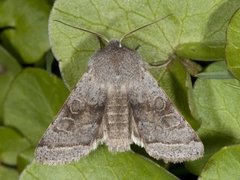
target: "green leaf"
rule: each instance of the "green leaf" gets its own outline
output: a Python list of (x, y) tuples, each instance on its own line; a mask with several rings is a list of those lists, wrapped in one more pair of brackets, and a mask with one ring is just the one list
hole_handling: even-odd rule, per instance
[(234, 76), (240, 80), (240, 62), (239, 58), (240, 52), (240, 10), (238, 10), (234, 15), (231, 20), (227, 31), (227, 39), (226, 52), (226, 56), (227, 66)]
[(102, 179), (106, 180), (123, 179), (165, 179), (163, 180), (179, 179), (171, 174), (163, 168), (159, 166), (153, 162), (139, 155), (132, 152), (117, 153), (115, 154), (109, 152), (106, 147), (101, 146), (86, 157), (81, 159), (78, 163), (66, 165), (56, 166), (51, 166), (43, 165), (33, 162), (22, 174), (20, 179), (23, 180), (44, 179), (45, 180), (63, 180), (68, 179), (75, 180), (82, 179), (97, 180)]
[(234, 145), (236, 146), (231, 146), (222, 148), (222, 149), (213, 155), (209, 160), (205, 166), (201, 174), (199, 179), (202, 180), (213, 180), (211, 179), (224, 180), (228, 179), (235, 180), (239, 180), (240, 174), (240, 170), (239, 172), (240, 166), (240, 145)]
[[(198, 131), (200, 137), (204, 144), (205, 148), (205, 155), (203, 159), (197, 161), (187, 163), (188, 168), (193, 172), (199, 174), (199, 173), (210, 156), (224, 146), (237, 143), (240, 143), (240, 118), (239, 120), (240, 113), (239, 109), (240, 105), (239, 98), (240, 100), (240, 82), (235, 79), (197, 79), (193, 91), (193, 102), (195, 107), (193, 113), (202, 123), (200, 128)], [(207, 68), (205, 72), (218, 71), (224, 70), (225, 66), (224, 62), (217, 62), (219, 63), (214, 63)]]
[(0, 47), (0, 93), (0, 124), (1, 124), (3, 116), (3, 103), (5, 99), (5, 97), (10, 87), (11, 83), (15, 77), (17, 73), (18, 73), (21, 71), (21, 67), (20, 66), (14, 58), (1, 46)]
[(4, 29), (1, 34), (1, 41), (7, 49), (13, 53), (22, 60), (26, 63), (34, 63), (38, 61), (43, 57), (45, 53), (49, 48), (47, 26), (48, 18), (50, 10), (50, 7), (46, 0), (5, 0), (0, 2), (0, 17), (1, 15), (0, 24), (0, 28)]
[(194, 43), (189, 43), (181, 44), (177, 47), (175, 51), (176, 55), (182, 58), (189, 58), (195, 60), (208, 61), (219, 60), (223, 60), (225, 59), (225, 55), (224, 51), (225, 49), (225, 45), (224, 43), (216, 44), (218, 43), (208, 44), (204, 42), (199, 43), (199, 42), (196, 43), (192, 42)]
[(160, 87), (162, 87), (170, 98), (171, 100), (176, 106), (185, 118), (186, 118), (193, 128), (197, 129), (200, 125), (200, 122), (193, 118), (190, 111), (188, 101), (188, 87), (185, 85), (191, 83), (191, 80), (189, 75), (184, 67), (181, 63), (179, 59), (175, 59), (167, 66), (163, 68), (154, 68), (150, 69), (150, 71), (154, 76), (158, 82)]
[(35, 147), (31, 147), (21, 152), (18, 156), (17, 160), (18, 170), (19, 172), (23, 171), (23, 170), (27, 165), (31, 163), (34, 158), (34, 153)]
[(0, 162), (2, 162), (9, 165), (16, 165), (17, 157), (18, 154), (22, 151), (30, 146), (30, 143), (23, 137), (18, 133), (12, 129), (5, 127), (0, 127)]
[(27, 68), (18, 75), (12, 85), (5, 102), (4, 111), (4, 121), (6, 125), (14, 127), (27, 137), (35, 146), (45, 130), (53, 119), (57, 112), (60, 108), (67, 96), (68, 92), (64, 85), (62, 81), (53, 75), (49, 75), (46, 71), (40, 69), (34, 68)]
[(0, 165), (0, 179), (5, 180), (18, 180), (18, 172), (15, 170), (14, 169), (5, 167)]
[[(190, 1), (185, 0), (179, 1), (172, 0), (152, 1), (146, 0), (124, 1), (119, 0), (104, 2), (106, 1), (74, 0), (58, 0), (54, 5), (50, 18), (49, 31), (51, 46), (55, 55), (60, 62), (60, 68), (64, 79), (70, 88), (72, 88), (87, 68), (87, 61), (96, 49), (99, 49), (99, 44), (94, 35), (73, 28), (60, 23), (54, 20), (59, 20), (74, 26), (76, 26), (101, 33), (110, 39), (118, 39), (124, 34), (138, 27), (170, 14), (173, 15), (155, 24), (140, 30), (136, 32), (124, 40), (124, 44), (129, 47), (134, 48), (140, 45), (139, 52), (147, 62), (155, 63), (167, 60), (171, 54), (175, 53), (175, 48), (182, 44), (186, 44), (199, 43), (200, 47), (211, 44), (207, 48), (212, 53), (206, 57), (206, 48), (198, 48), (198, 58), (211, 60), (222, 56), (224, 52), (222, 47), (225, 45), (225, 33), (228, 21), (234, 12), (240, 5), (240, 0), (227, 1), (223, 0), (209, 0), (207, 6), (205, 1), (200, 0)], [(181, 52), (184, 53), (191, 51), (191, 46)], [(191, 53), (186, 56), (191, 58)]]

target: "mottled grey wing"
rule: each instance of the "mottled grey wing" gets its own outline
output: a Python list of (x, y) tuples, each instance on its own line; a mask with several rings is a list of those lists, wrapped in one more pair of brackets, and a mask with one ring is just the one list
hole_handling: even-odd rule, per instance
[(197, 135), (194, 131), (179, 113), (163, 91), (158, 85), (155, 79), (147, 72), (143, 72), (142, 78), (140, 82), (133, 82), (129, 92), (129, 97), (130, 103), (133, 113), (133, 125), (132, 140), (137, 144), (145, 147), (146, 152), (151, 156), (157, 159), (162, 159), (166, 162), (181, 162), (187, 160), (193, 160), (203, 156), (204, 148), (202, 143)]
[(82, 156), (86, 155), (93, 149), (97, 147), (98, 143), (102, 140), (103, 136), (102, 127), (102, 119), (104, 111), (104, 104), (106, 97), (105, 89), (95, 82), (93, 77), (89, 74), (86, 73), (78, 83), (75, 89), (71, 93), (69, 97), (58, 114), (56, 118), (53, 122), (49, 127), (40, 141), (37, 148), (36, 147), (35, 156), (36, 160), (45, 164), (62, 164), (70, 162), (79, 160)]

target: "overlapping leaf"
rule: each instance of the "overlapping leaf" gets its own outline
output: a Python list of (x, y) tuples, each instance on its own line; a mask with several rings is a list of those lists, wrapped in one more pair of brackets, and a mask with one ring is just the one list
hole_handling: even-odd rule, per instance
[(226, 57), (227, 63), (229, 70), (233, 73), (236, 78), (240, 79), (240, 60), (239, 56), (240, 52), (240, 10), (238, 10), (234, 15), (232, 18), (228, 28), (227, 35), (227, 40), (226, 53)]
[[(238, 107), (240, 106), (238, 99), (240, 99), (240, 82), (235, 79), (198, 79), (195, 84), (193, 91), (193, 101), (195, 108), (194, 113), (197, 118), (202, 121), (201, 127), (198, 132), (205, 146), (205, 155), (203, 159), (193, 162), (186, 163), (191, 171), (197, 174), (199, 174), (210, 156), (217, 152), (220, 148), (224, 146), (233, 144), (240, 143), (240, 119), (239, 121), (240, 112)], [(206, 72), (211, 71), (221, 71), (226, 68), (225, 62), (219, 62), (211, 65), (207, 68)]]
[(18, 180), (19, 176), (18, 177), (18, 172), (15, 170), (14, 169), (5, 167), (0, 165), (0, 179), (9, 180)]
[(234, 145), (236, 146), (231, 146), (222, 148), (222, 149), (211, 157), (205, 166), (199, 179), (200, 180), (210, 180), (214, 179), (223, 180), (229, 179), (234, 180), (238, 180), (240, 176), (240, 170), (239, 172), (240, 166), (240, 145)]
[(21, 67), (20, 66), (14, 58), (1, 46), (0, 47), (0, 93), (0, 123), (2, 122), (3, 116), (3, 105), (5, 98), (6, 95), (10, 87), (10, 85), (17, 74), (21, 71)]
[(17, 129), (30, 140), (32, 144), (36, 145), (45, 130), (51, 122), (63, 103), (67, 96), (68, 92), (64, 85), (62, 81), (56, 77), (48, 74), (46, 71), (35, 68), (28, 68), (23, 71), (19, 75), (14, 82), (9, 92), (5, 102), (4, 111), (4, 121), (5, 125), (11, 126)]
[(5, 0), (0, 2), (0, 28), (4, 30), (1, 33), (1, 42), (17, 57), (26, 63), (35, 63), (39, 61), (44, 55), (49, 48), (47, 28), (49, 12), (50, 12), (50, 7), (46, 0)]
[(18, 133), (12, 129), (5, 127), (0, 127), (0, 162), (10, 165), (16, 165), (17, 163), (17, 157), (20, 152), (26, 149), (30, 146), (30, 143), (23, 137)]

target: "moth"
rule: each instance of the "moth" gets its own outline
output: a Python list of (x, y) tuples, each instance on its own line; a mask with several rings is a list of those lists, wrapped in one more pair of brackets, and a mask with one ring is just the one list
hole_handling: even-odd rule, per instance
[[(157, 159), (162, 159), (166, 162), (171, 162), (176, 163), (199, 158), (203, 155), (204, 149), (202, 142), (194, 131), (175, 107), (161, 87), (159, 87), (157, 82), (147, 70), (144, 65), (144, 61), (137, 51), (124, 46), (121, 42), (123, 38), (136, 31), (157, 22), (152, 22), (136, 29), (124, 35), (119, 41), (115, 40), (109, 41), (107, 45), (93, 54), (89, 61), (88, 70), (81, 78), (73, 90), (54, 120), (48, 128), (39, 143), (35, 151), (35, 157), (38, 162), (51, 165), (71, 163), (78, 160), (82, 157), (87, 155), (101, 143), (105, 143), (111, 152), (121, 152), (130, 150), (130, 145), (134, 143), (144, 148), (149, 155)], [(77, 27), (75, 28), (92, 33), (103, 39), (103, 36), (94, 32)], [(73, 27), (75, 27), (60, 21), (63, 24)]]

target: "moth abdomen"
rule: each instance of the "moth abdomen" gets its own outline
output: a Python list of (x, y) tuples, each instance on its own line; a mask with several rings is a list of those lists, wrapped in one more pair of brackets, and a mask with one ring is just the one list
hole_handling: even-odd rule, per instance
[(131, 138), (130, 118), (131, 118), (127, 95), (127, 86), (123, 85), (119, 87), (117, 86), (109, 85), (108, 88), (108, 92), (106, 106), (104, 119), (105, 125), (105, 136), (107, 137), (106, 142), (110, 151), (123, 151), (130, 150)]

